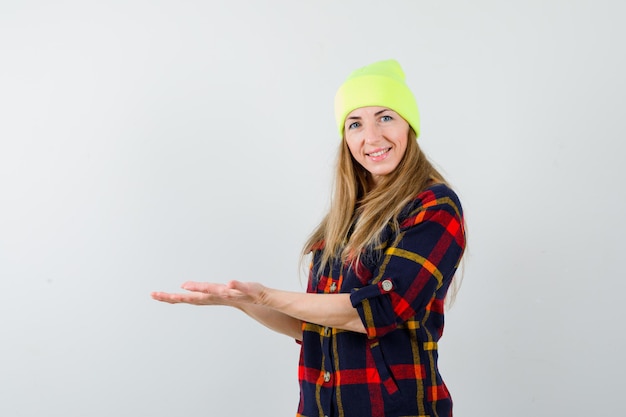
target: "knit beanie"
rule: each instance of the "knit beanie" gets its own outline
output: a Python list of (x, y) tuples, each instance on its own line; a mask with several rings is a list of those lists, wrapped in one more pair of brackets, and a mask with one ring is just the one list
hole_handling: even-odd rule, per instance
[(400, 64), (395, 60), (391, 59), (376, 62), (354, 71), (340, 87), (335, 96), (335, 116), (339, 134), (343, 137), (345, 119), (350, 112), (358, 108), (372, 106), (386, 107), (394, 111), (404, 118), (419, 137), (419, 114), (415, 98), (405, 82), (405, 76)]

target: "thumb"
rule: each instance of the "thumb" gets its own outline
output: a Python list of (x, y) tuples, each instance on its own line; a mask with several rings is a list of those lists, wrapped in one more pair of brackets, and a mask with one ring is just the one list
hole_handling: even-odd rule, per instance
[(232, 280), (227, 283), (227, 288), (236, 290), (241, 291), (242, 291), (246, 288), (245, 284), (239, 281), (235, 280)]
[(181, 288), (189, 291), (193, 291), (197, 290), (197, 283), (192, 281), (185, 281), (181, 286)]

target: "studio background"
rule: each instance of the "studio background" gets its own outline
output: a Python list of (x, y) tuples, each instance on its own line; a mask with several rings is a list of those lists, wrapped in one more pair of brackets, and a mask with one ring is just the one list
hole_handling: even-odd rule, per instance
[(0, 412), (2, 417), (135, 416), (294, 416), (298, 402), (297, 365), (299, 347), (293, 340), (261, 327), (238, 311), (217, 307), (172, 306), (152, 301), (150, 291), (176, 291), (183, 281), (251, 280), (287, 290), (303, 291), (306, 276), (299, 276), (299, 249), (328, 206), (335, 153), (339, 143), (332, 108), (335, 91), (352, 70), (380, 59), (395, 58), (401, 63), (420, 106), (422, 121), (421, 145), (454, 185), (465, 207), (470, 239), (463, 284), (440, 344), (440, 368), (455, 402), (455, 416), (614, 416), (620, 413), (624, 371), (624, 238), (626, 234), (623, 142), (626, 104), (623, 3), (618, 1), (328, 1), (30, 1), (0, 0)]

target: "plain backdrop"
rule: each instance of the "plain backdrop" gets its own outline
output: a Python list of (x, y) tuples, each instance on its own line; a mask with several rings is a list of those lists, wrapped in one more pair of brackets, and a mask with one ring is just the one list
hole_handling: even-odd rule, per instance
[(301, 245), (328, 208), (335, 153), (339, 143), (332, 108), (335, 91), (352, 70), (380, 59), (396, 58), (402, 65), (423, 117), (420, 144), (457, 190), (465, 209), (470, 241), (463, 282), (440, 344), (440, 367), (455, 401), (455, 416), (619, 416), (624, 384), (624, 319), (626, 208), (624, 154), (626, 95), (625, 3), (599, 0), (464, 1), (299, 1), (211, 0), (39, 1), (0, 0), (0, 413), (1, 417), (218, 416), (294, 416), (298, 402), (297, 367), (299, 347), (293, 340), (263, 328), (238, 311), (217, 307), (173, 306), (152, 301), (150, 291), (177, 291), (183, 281), (255, 280), (274, 287), (302, 292), (305, 279), (298, 266)]

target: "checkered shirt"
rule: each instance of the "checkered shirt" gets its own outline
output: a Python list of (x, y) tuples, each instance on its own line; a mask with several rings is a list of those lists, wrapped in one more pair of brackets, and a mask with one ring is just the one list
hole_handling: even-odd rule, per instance
[(338, 263), (328, 266), (321, 275), (317, 273), (321, 250), (314, 250), (307, 293), (350, 293), (352, 304), (357, 310), (368, 334), (362, 334), (304, 322), (299, 368), (300, 398), (297, 417), (426, 417), (452, 417), (452, 403), (450, 394), (439, 373), (437, 344), (442, 334), (444, 323), (444, 298), (465, 249), (465, 236), (462, 209), (457, 196), (449, 187), (439, 184), (422, 191), (399, 215), (400, 231), (394, 233), (390, 226), (385, 230), (382, 246), (364, 253), (359, 264), (351, 267)]

